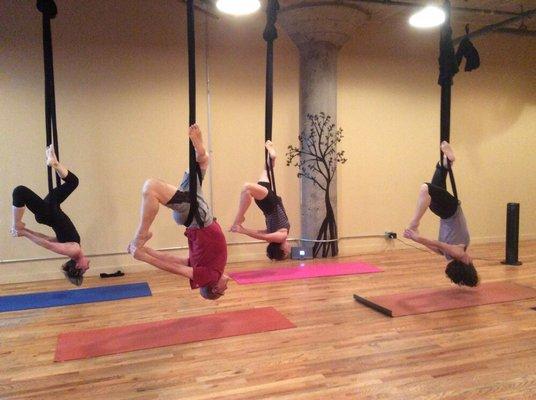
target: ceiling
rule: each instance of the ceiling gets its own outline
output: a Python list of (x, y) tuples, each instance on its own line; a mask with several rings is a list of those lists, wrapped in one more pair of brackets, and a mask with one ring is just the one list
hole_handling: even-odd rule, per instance
[[(475, 30), (487, 25), (500, 22), (514, 16), (505, 13), (519, 13), (525, 11), (536, 9), (536, 0), (452, 0), (452, 23), (461, 25), (470, 24), (471, 30)], [(329, 0), (325, 1), (289, 0), (280, 0), (280, 3), (283, 8), (300, 4), (304, 5), (308, 3), (335, 3), (360, 7), (365, 12), (370, 13), (369, 21), (374, 22), (385, 22), (399, 19), (406, 20), (416, 9), (412, 7), (389, 4), (372, 3), (365, 0)], [(440, 5), (443, 1), (417, 0), (400, 0), (401, 3), (416, 4), (426, 5), (431, 3)], [(525, 18), (524, 23), (528, 29), (536, 30), (536, 14), (529, 18)], [(462, 11), (461, 8), (470, 9), (468, 8), (497, 11), (498, 13), (470, 11)], [(521, 24), (521, 20), (508, 25), (511, 28), (518, 28)]]
[[(488, 25), (497, 23), (513, 17), (520, 12), (536, 9), (536, 0), (451, 0), (452, 8), (451, 21), (454, 29), (461, 29), (468, 23), (471, 32)], [(367, 23), (392, 23), (398, 21), (406, 21), (416, 8), (409, 5), (425, 5), (432, 4), (441, 5), (443, 0), (321, 0), (279, 0), (282, 11), (286, 8), (319, 6), (326, 5), (334, 5), (357, 8), (367, 15)], [(533, 31), (531, 37), (536, 31), (536, 14), (521, 20), (503, 26), (517, 31), (520, 27), (524, 31)], [(215, 3), (215, 0), (201, 0), (205, 3)], [(261, 0), (264, 6), (268, 0)], [(404, 3), (408, 5), (398, 5), (394, 3)]]

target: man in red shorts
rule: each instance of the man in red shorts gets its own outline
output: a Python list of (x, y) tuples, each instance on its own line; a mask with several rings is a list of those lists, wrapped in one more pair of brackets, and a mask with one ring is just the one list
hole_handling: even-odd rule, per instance
[[(142, 192), (141, 219), (135, 236), (128, 246), (128, 252), (133, 255), (135, 259), (148, 263), (160, 269), (188, 278), (192, 289), (200, 288), (200, 293), (203, 298), (214, 300), (222, 296), (227, 288), (228, 276), (224, 274), (227, 257), (226, 241), (220, 226), (213, 217), (209, 207), (203, 196), (200, 183), (198, 180), (197, 198), (199, 213), (203, 224), (201, 228), (195, 219), (186, 229), (185, 234), (188, 239), (189, 257), (185, 258), (155, 250), (145, 245), (152, 235), (149, 229), (158, 212), (160, 204), (172, 209), (175, 221), (180, 225), (184, 225), (190, 209), (189, 196), (189, 172), (185, 172), (179, 188), (157, 179), (150, 179), (145, 182)], [(197, 125), (192, 125), (189, 130), (189, 135), (196, 151), (196, 158), (203, 177), (209, 165), (209, 157), (204, 146), (201, 133)]]

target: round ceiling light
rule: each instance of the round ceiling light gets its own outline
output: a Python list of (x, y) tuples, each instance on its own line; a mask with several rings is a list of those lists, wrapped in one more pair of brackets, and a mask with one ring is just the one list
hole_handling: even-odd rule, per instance
[(414, 27), (421, 28), (428, 28), (435, 27), (440, 25), (444, 22), (446, 17), (444, 12), (441, 8), (434, 6), (428, 6), (423, 9), (417, 12), (411, 16), (409, 20), (409, 24)]
[(228, 14), (239, 16), (250, 14), (256, 11), (260, 8), (260, 4), (259, 0), (218, 0), (216, 4), (217, 8), (221, 11)]

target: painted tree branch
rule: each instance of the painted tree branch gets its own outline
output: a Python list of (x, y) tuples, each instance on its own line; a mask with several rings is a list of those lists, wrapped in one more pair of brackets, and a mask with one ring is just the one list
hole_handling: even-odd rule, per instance
[[(298, 178), (303, 178), (312, 181), (315, 186), (321, 189), (324, 193), (326, 212), (325, 218), (322, 222), (316, 240), (322, 240), (337, 239), (337, 225), (333, 208), (330, 199), (330, 187), (336, 172), (337, 164), (343, 164), (347, 161), (344, 151), (337, 151), (337, 144), (341, 142), (343, 135), (342, 129), (337, 129), (331, 121), (331, 116), (322, 113), (307, 116), (309, 127), (298, 136), (300, 147), (288, 146), (287, 159), (287, 166), (293, 165), (298, 168)], [(338, 255), (338, 241), (323, 243), (316, 243), (313, 249), (313, 253), (316, 258), (320, 253), (322, 257)]]

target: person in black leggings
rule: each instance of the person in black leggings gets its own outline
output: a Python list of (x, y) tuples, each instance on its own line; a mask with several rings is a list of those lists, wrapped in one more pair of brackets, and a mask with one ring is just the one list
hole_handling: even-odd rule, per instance
[[(82, 282), (82, 276), (89, 267), (89, 260), (85, 257), (80, 244), (80, 237), (74, 225), (68, 216), (62, 211), (60, 206), (77, 187), (79, 182), (78, 178), (70, 171), (60, 164), (51, 145), (46, 150), (47, 165), (54, 169), (63, 181), (61, 185), (55, 188), (43, 199), (26, 186), (17, 186), (13, 191), (12, 223), (11, 234), (15, 237), (25, 237), (40, 246), (59, 254), (67, 256), (71, 259), (63, 265), (63, 269), (70, 281), (79, 286)], [(51, 227), (55, 233), (55, 237), (48, 236), (31, 230), (26, 227), (22, 220), (26, 207), (33, 213), (37, 222)]]
[[(259, 179), (258, 183), (245, 183), (241, 193), (238, 211), (232, 226), (229, 231), (246, 235), (253, 238), (268, 241), (267, 252), (268, 259), (283, 260), (289, 257), (291, 246), (287, 240), (289, 232), (290, 225), (281, 197), (277, 196), (271, 189), (265, 162), (265, 167)], [(265, 216), (266, 230), (255, 230), (243, 226), (245, 219), (245, 214), (251, 204), (253, 198)], [(276, 154), (274, 147), (271, 141), (266, 141), (265, 146), (268, 153), (267, 160), (272, 166), (275, 164)]]
[[(453, 151), (449, 143), (443, 141), (440, 146), (444, 155), (442, 160), (437, 165), (431, 182), (421, 185), (416, 211), (413, 218), (404, 233), (404, 237), (424, 245), (433, 251), (443, 255), (449, 262), (445, 271), (447, 275), (453, 282), (461, 285), (474, 286), (478, 285), (478, 275), (474, 267), (472, 258), (467, 251), (470, 241), (470, 237), (466, 222), (461, 205), (457, 198), (447, 191), (446, 180), (449, 169), (455, 159)], [(440, 218), (439, 240), (431, 240), (420, 236), (418, 229), (421, 219), (428, 208)]]

